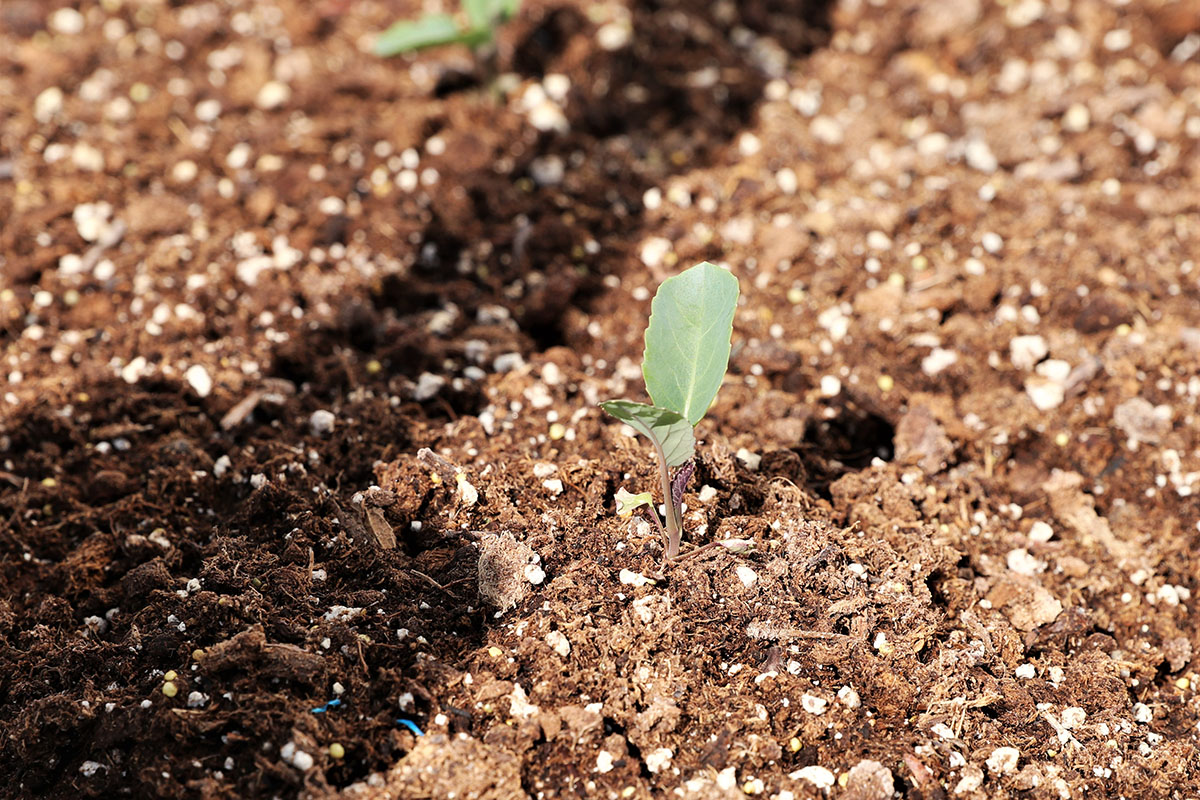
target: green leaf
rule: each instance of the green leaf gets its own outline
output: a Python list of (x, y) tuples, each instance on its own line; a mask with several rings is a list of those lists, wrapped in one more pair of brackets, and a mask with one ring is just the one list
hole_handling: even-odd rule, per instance
[(463, 5), (471, 28), (478, 31), (487, 31), (489, 36), (496, 26), (510, 18), (516, 14), (520, 5), (520, 0), (463, 0)]
[(469, 43), (477, 34), (462, 31), (453, 17), (447, 14), (427, 15), (417, 20), (406, 20), (395, 23), (380, 35), (375, 45), (376, 54), (384, 57), (446, 44)]
[(629, 492), (622, 487), (617, 490), (615, 497), (617, 505), (617, 513), (619, 517), (627, 518), (631, 516), (636, 509), (642, 506), (653, 506), (653, 498), (651, 492), (644, 492), (636, 495)]
[(650, 320), (645, 335), (643, 373), (648, 393), (656, 406), (673, 410), (684, 416), (693, 426), (702, 419), (720, 387), (729, 359), (733, 320), (739, 289), (738, 281), (731, 273), (709, 262), (702, 262), (664, 281), (659, 288), (652, 303)]
[(692, 425), (681, 415), (668, 409), (624, 400), (614, 400), (600, 403), (601, 408), (615, 418), (628, 424), (636, 430), (649, 438), (662, 450), (668, 467), (675, 467), (687, 461), (694, 453), (695, 443)]
[(491, 28), (495, 22), (494, 0), (463, 0), (463, 6), (471, 28), (477, 30)]

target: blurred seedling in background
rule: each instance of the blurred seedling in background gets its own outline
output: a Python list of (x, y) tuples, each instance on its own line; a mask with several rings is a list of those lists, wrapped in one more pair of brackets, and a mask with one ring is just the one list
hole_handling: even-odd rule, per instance
[(459, 44), (468, 46), (478, 55), (489, 49), (494, 42), (497, 28), (518, 13), (522, 0), (463, 0), (461, 14), (456, 15), (445, 13), (429, 14), (415, 20), (398, 21), (381, 34), (375, 44), (375, 54), (385, 57), (393, 56), (445, 45)]
[[(717, 394), (727, 368), (731, 346), (732, 324), (739, 291), (738, 281), (730, 272), (706, 261), (662, 282), (652, 302), (651, 313), (644, 339), (643, 376), (652, 405), (614, 399), (599, 404), (604, 411), (648, 438), (653, 446), (659, 467), (665, 524), (654, 510), (651, 492), (632, 494), (622, 489), (617, 492), (618, 514), (628, 516), (641, 506), (649, 506), (651, 516), (667, 540), (666, 560), (678, 558), (682, 531), (682, 497), (694, 470), (695, 425), (701, 420)], [(745, 544), (740, 539), (724, 545), (734, 549)]]

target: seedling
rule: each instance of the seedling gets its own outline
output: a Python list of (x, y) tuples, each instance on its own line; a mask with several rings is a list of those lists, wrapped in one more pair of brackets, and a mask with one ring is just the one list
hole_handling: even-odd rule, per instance
[(464, 21), (449, 13), (429, 14), (415, 20), (403, 20), (395, 23), (379, 36), (375, 46), (375, 54), (386, 57), (451, 44), (463, 44), (474, 50), (478, 50), (494, 42), (496, 29), (503, 23), (517, 14), (522, 0), (463, 0)]
[[(663, 282), (652, 301), (651, 314), (646, 331), (642, 373), (653, 406), (626, 400), (611, 400), (599, 404), (604, 411), (648, 437), (656, 452), (663, 498), (668, 561), (679, 556), (682, 527), (682, 494), (694, 470), (695, 425), (703, 418), (719, 389), (728, 364), (731, 344), (732, 323), (739, 291), (738, 281), (730, 272), (705, 261)], [(622, 490), (618, 492), (619, 514), (627, 516), (642, 505), (651, 506), (650, 515), (662, 531), (664, 523), (654, 511), (650, 492), (634, 495)]]

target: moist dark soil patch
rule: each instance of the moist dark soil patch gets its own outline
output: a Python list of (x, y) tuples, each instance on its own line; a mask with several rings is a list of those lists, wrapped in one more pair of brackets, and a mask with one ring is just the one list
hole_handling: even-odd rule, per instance
[[(370, 35), (420, 10), (410, 2), (140, 4), (10, 1), (0, 5), (0, 330), (6, 385), (0, 398), (0, 764), (13, 797), (653, 797), (1195, 797), (1197, 642), (1200, 337), (1197, 327), (1200, 136), (1195, 8), (1185, 4), (696, 2), (526, 3), (488, 61), (451, 48), (388, 62), (369, 55)], [(660, 279), (702, 258), (727, 265), (742, 283), (729, 376), (699, 433), (697, 471), (686, 496), (686, 551), (728, 537), (753, 541), (749, 554), (710, 549), (667, 567), (649, 522), (615, 515), (614, 494), (655, 485), (649, 449), (595, 408), (606, 397), (641, 397), (640, 336)]]

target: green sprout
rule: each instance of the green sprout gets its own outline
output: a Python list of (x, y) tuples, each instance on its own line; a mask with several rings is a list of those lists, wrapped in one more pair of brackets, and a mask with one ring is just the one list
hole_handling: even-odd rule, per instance
[(375, 45), (375, 54), (386, 57), (451, 44), (464, 44), (476, 51), (494, 41), (496, 29), (503, 23), (517, 14), (522, 0), (463, 0), (464, 21), (460, 21), (455, 15), (443, 13), (426, 15), (416, 20), (403, 20), (395, 23), (381, 34)]
[(682, 500), (685, 487), (694, 470), (695, 426), (704, 416), (721, 386), (730, 354), (733, 318), (739, 291), (738, 279), (729, 272), (706, 261), (662, 282), (652, 302), (651, 314), (644, 338), (643, 377), (653, 405), (613, 399), (599, 404), (603, 410), (647, 437), (655, 449), (659, 468), (666, 527), (653, 510), (651, 493), (633, 495), (623, 490), (618, 492), (619, 514), (626, 517), (643, 504), (651, 507), (651, 516), (667, 540), (666, 560), (678, 558), (682, 529)]

